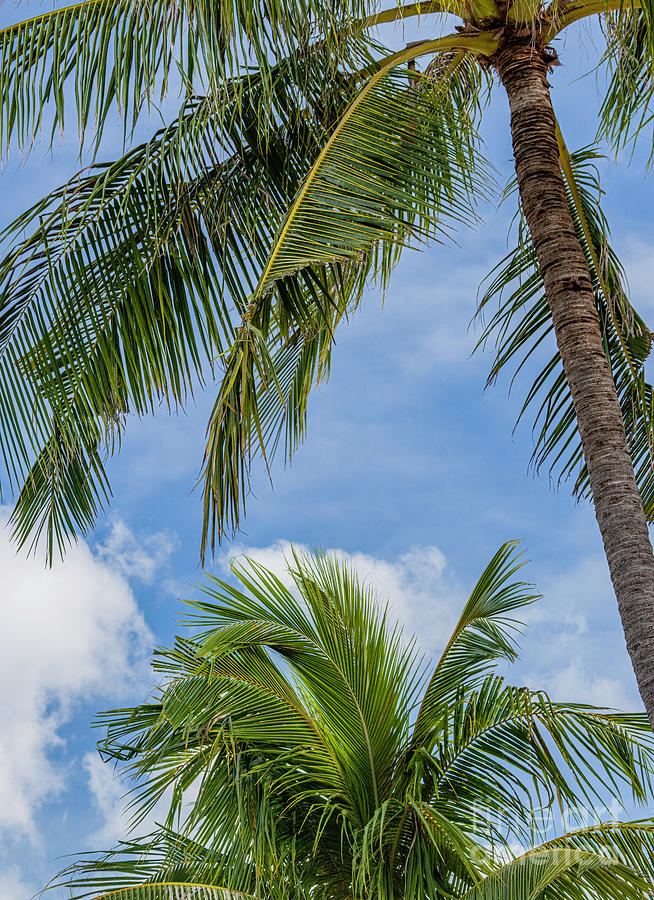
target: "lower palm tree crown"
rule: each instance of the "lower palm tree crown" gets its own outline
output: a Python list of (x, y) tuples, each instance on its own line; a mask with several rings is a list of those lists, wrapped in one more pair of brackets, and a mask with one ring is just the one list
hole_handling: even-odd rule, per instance
[[(321, 553), (291, 556), (285, 581), (250, 559), (232, 567), (240, 586), (214, 580), (186, 622), (195, 630), (155, 656), (155, 667), (164, 677), (154, 697), (138, 707), (101, 715), (109, 733), (100, 750), (126, 767), (135, 780), (132, 804), (137, 822), (166, 802), (165, 820), (145, 839), (127, 841), (108, 854), (79, 863), (62, 876), (77, 897), (112, 892), (126, 900), (265, 898), (429, 898), (433, 900), (616, 900), (653, 896), (654, 821), (584, 823), (582, 812), (615, 800), (644, 804), (651, 789), (654, 744), (646, 717), (552, 701), (545, 693), (510, 685), (493, 670), (499, 661), (516, 659), (514, 612), (537, 599), (529, 584), (515, 580), (523, 561), (511, 542), (498, 551), (475, 586), (436, 666), (426, 663), (347, 563)], [(559, 815), (565, 827), (555, 836), (550, 825)]]

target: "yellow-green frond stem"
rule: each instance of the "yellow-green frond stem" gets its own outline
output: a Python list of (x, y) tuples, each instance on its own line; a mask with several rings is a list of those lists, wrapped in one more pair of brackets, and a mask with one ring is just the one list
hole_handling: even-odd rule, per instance
[(545, 33), (544, 40), (546, 44), (551, 42), (558, 34), (571, 24), (594, 15), (599, 15), (617, 11), (626, 12), (643, 8), (643, 0), (579, 0), (568, 6), (563, 7), (565, 11), (561, 14), (557, 11), (560, 5), (559, 0), (555, 0), (548, 10), (554, 16), (552, 24)]
[(470, 17), (476, 20), (496, 17), (500, 14), (495, 0), (476, 0), (472, 3), (467, 3), (462, 0), (420, 0), (420, 2), (396, 6), (365, 18), (361, 23), (363, 27), (372, 27), (397, 21), (412, 17), (419, 17), (432, 14), (451, 14)]
[[(257, 293), (262, 294), (276, 280), (310, 262), (325, 263), (334, 259), (354, 259), (380, 241), (395, 242), (413, 231), (412, 215), (416, 215), (415, 229), (418, 233), (438, 228), (435, 217), (439, 187), (436, 182), (429, 183), (429, 173), (438, 178), (436, 163), (438, 157), (448, 153), (446, 128), (440, 136), (426, 125), (431, 110), (428, 106), (433, 96), (448, 97), (446, 89), (449, 79), (471, 48), (485, 55), (494, 52), (498, 42), (489, 35), (450, 35), (394, 54), (368, 81), (342, 117), (311, 168), (284, 221), (258, 285)], [(397, 71), (401, 64), (416, 56), (457, 51), (432, 90), (409, 92), (398, 87), (403, 75)], [(405, 189), (394, 187), (394, 194), (386, 193), (385, 177), (412, 179)], [(413, 183), (430, 191), (428, 197), (413, 196)], [(464, 199), (456, 186), (456, 194), (449, 197), (456, 203)], [(449, 123), (454, 134), (458, 124), (452, 119)], [(382, 147), (388, 147), (387, 158), (383, 161)], [(427, 208), (430, 202), (434, 204), (434, 214)], [(439, 80), (444, 90), (439, 93)]]

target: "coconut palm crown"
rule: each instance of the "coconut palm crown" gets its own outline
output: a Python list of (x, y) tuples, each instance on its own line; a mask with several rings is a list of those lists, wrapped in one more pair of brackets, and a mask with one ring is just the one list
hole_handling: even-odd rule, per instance
[[(171, 804), (158, 829), (147, 838), (128, 840), (110, 853), (91, 857), (60, 876), (77, 898), (108, 892), (112, 900), (291, 898), (431, 898), (437, 900), (627, 900), (654, 896), (654, 820), (589, 822), (584, 811), (611, 806), (617, 798), (640, 805), (651, 799), (654, 742), (646, 717), (552, 701), (545, 693), (509, 684), (494, 671), (498, 662), (517, 659), (515, 614), (536, 599), (531, 586), (516, 579), (522, 560), (513, 542), (500, 548), (475, 586), (436, 665), (425, 661), (346, 561), (318, 553), (292, 555), (285, 582), (260, 565), (247, 559), (233, 566), (238, 586), (212, 579), (186, 621), (194, 630), (155, 655), (155, 667), (165, 679), (153, 698), (138, 707), (101, 714), (100, 723), (109, 729), (100, 751), (134, 778), (132, 803), (136, 823), (163, 801)], [(556, 835), (552, 815), (560, 811), (566, 827)]]
[[(552, 331), (557, 345), (529, 391), (524, 406), (535, 418), (536, 462), (574, 479), (577, 494), (592, 496), (641, 697), (654, 725), (654, 558), (646, 524), (654, 519), (654, 405), (643, 367), (651, 347), (651, 332), (626, 298), (620, 264), (610, 246), (593, 165), (596, 149), (569, 153), (552, 105), (548, 78), (556, 78), (557, 37), (581, 19), (599, 18), (608, 88), (600, 109), (600, 137), (614, 150), (652, 131), (649, 107), (654, 88), (654, 8), (649, 0), (434, 0), (381, 7), (363, 0), (86, 0), (0, 29), (0, 145), (29, 149), (37, 133), (76, 123), (82, 141), (97, 149), (110, 114), (121, 114), (129, 150), (119, 159), (82, 170), (7, 226), (0, 237), (6, 252), (0, 259), (0, 445), (6, 470), (5, 486), (18, 497), (12, 520), (19, 543), (45, 540), (49, 555), (89, 527), (110, 496), (105, 460), (119, 445), (125, 418), (166, 406), (178, 409), (198, 386), (217, 376), (216, 400), (209, 423), (200, 480), (203, 494), (202, 551), (240, 525), (253, 458), (269, 465), (280, 445), (290, 457), (305, 434), (309, 390), (328, 374), (334, 330), (356, 307), (367, 284), (386, 284), (404, 246), (447, 238), (460, 224), (478, 222), (480, 204), (492, 191), (492, 176), (477, 134), (493, 80), (508, 96), (521, 225), (518, 246), (490, 280), (481, 308), (500, 298), (486, 334), (499, 344), (491, 378), (507, 366), (521, 368)], [(131, 141), (134, 128), (164, 93), (176, 87), (182, 97), (178, 116), (141, 145)], [(420, 40), (393, 53), (381, 43), (379, 27), (408, 18), (419, 23)]]

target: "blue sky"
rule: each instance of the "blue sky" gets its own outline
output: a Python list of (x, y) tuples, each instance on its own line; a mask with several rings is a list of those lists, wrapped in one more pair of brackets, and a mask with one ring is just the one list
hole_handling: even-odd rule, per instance
[[(477, 335), (469, 326), (479, 281), (503, 255), (512, 208), (490, 206), (483, 230), (459, 233), (456, 244), (405, 254), (383, 301), (371, 291), (350, 324), (339, 330), (330, 381), (316, 390), (309, 412), (309, 436), (290, 469), (275, 466), (273, 492), (262, 469), (256, 471), (243, 534), (220, 550), (209, 569), (223, 573), (229, 554), (247, 552), (278, 568), (285, 541), (340, 549), (354, 555), (360, 573), (372, 581), (426, 650), (436, 653), (477, 575), (501, 542), (520, 537), (531, 561), (527, 572), (545, 596), (529, 613), (530, 625), (513, 679), (550, 690), (555, 697), (638, 709), (639, 705), (592, 510), (573, 501), (566, 486), (553, 491), (546, 476), (535, 478), (527, 472), (532, 440), (527, 426), (511, 432), (522, 397), (519, 387), (507, 398), (507, 382), (483, 391), (491, 353), (471, 354)], [(108, 846), (125, 832), (121, 795), (124, 789), (94, 753), (93, 714), (98, 710), (141, 700), (151, 685), (148, 662), (152, 644), (170, 642), (181, 609), (176, 597), (190, 597), (202, 576), (198, 564), (201, 496), (192, 491), (201, 461), (205, 424), (215, 394), (210, 386), (184, 415), (130, 421), (120, 456), (109, 465), (115, 501), (94, 532), (50, 572), (39, 560), (19, 558), (0, 532), (2, 629), (0, 655), (0, 900), (26, 899), (62, 866), (61, 855)], [(640, 161), (602, 164), (605, 208), (629, 278), (631, 299), (648, 322), (654, 321), (652, 191)], [(596, 62), (592, 33), (579, 26), (559, 48), (564, 65), (552, 74), (553, 98), (570, 149), (591, 143), (595, 132), (599, 92), (594, 74), (579, 80)], [(51, 151), (43, 140), (26, 161), (11, 155), (1, 171), (4, 223), (75, 170), (77, 147), (69, 136)], [(511, 172), (506, 101), (498, 92), (483, 131), (501, 183)], [(24, 2), (0, 11), (1, 21), (26, 16), (48, 7)], [(105, 140), (107, 157), (120, 148), (117, 128)]]

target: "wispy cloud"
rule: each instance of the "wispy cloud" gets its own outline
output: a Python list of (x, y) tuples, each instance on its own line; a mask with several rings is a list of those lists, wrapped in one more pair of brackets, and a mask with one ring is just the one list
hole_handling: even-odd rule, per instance
[(167, 566), (171, 555), (178, 543), (175, 535), (168, 532), (140, 535), (135, 534), (124, 521), (113, 517), (107, 537), (96, 545), (95, 554), (99, 560), (129, 579), (137, 579), (146, 584), (152, 584)]
[(554, 699), (589, 703), (601, 706), (628, 710), (641, 709), (641, 703), (625, 646), (622, 629), (605, 559), (599, 555), (584, 554), (570, 566), (552, 573), (539, 587), (543, 594), (543, 600), (529, 610), (526, 618), (530, 626), (524, 636), (519, 673), (530, 686), (547, 690)]
[(0, 873), (0, 900), (26, 900), (31, 897), (41, 886), (25, 880), (19, 866), (12, 865), (4, 871)]

